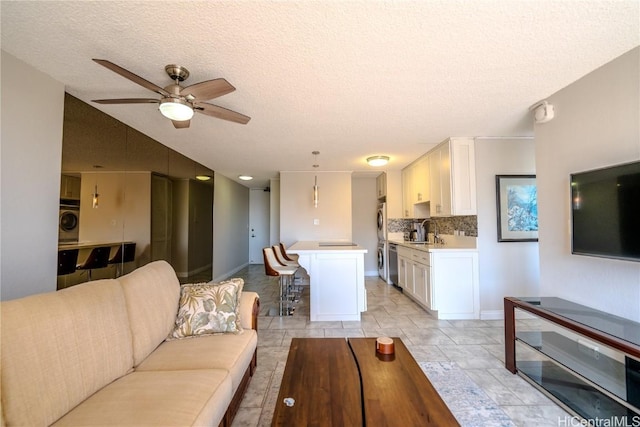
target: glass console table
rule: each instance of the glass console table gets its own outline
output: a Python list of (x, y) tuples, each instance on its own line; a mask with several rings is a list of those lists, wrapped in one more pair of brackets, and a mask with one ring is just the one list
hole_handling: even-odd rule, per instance
[(508, 297), (504, 299), (505, 321), (505, 366), (512, 373), (517, 373), (546, 394), (571, 414), (595, 425), (602, 425), (636, 425), (640, 425), (640, 323), (554, 297), (528, 298), (516, 298)]

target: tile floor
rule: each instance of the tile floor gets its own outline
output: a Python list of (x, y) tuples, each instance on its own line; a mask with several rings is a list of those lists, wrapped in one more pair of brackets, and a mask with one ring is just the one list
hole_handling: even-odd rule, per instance
[(263, 265), (250, 265), (233, 276), (245, 278), (245, 289), (258, 292), (261, 299), (261, 309), (258, 325), (258, 366), (232, 427), (270, 425), (292, 337), (338, 337), (387, 336), (400, 337), (409, 349), (418, 363), (426, 365), (430, 362), (448, 362), (461, 368), (471, 382), (478, 386), (484, 398), (488, 397), (507, 416), (490, 423), (484, 421), (465, 425), (559, 426), (568, 424), (568, 414), (521, 378), (508, 372), (504, 367), (504, 334), (502, 321), (462, 320), (443, 321), (435, 319), (397, 290), (376, 277), (366, 277), (368, 309), (359, 322), (309, 322), (308, 288), (306, 288), (294, 315), (289, 317), (275, 317), (278, 291), (277, 278), (265, 277)]

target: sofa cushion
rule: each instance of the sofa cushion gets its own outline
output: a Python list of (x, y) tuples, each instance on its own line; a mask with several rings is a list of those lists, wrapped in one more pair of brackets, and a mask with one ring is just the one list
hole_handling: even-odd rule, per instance
[(126, 305), (130, 320), (133, 343), (134, 366), (136, 366), (146, 358), (159, 344), (163, 342), (172, 330), (175, 322), (180, 294), (180, 284), (173, 268), (165, 261), (155, 261), (139, 268), (128, 274), (118, 279), (122, 286), (126, 300)]
[(237, 278), (217, 283), (187, 284), (182, 286), (179, 306), (174, 329), (170, 337), (177, 338), (218, 333), (242, 333), (242, 328), (238, 314), (240, 297), (244, 283), (243, 279)]
[(121, 378), (90, 397), (58, 421), (54, 426), (86, 426), (90, 425), (111, 426), (140, 426), (144, 425), (183, 426), (218, 426), (232, 398), (231, 381), (227, 372), (223, 370), (184, 370), (186, 371), (135, 372)]
[(7, 425), (49, 425), (55, 421), (96, 391), (132, 370), (133, 362), (131, 336), (123, 291), (116, 280), (98, 280), (55, 292), (46, 293), (3, 302), (1, 308), (1, 326), (2, 408)]
[(245, 330), (243, 334), (232, 334), (210, 335), (167, 341), (161, 345), (144, 361), (137, 367), (137, 371), (147, 371), (220, 368), (229, 371), (233, 384), (233, 391), (235, 392), (252, 358), (257, 345), (257, 334), (255, 330)]

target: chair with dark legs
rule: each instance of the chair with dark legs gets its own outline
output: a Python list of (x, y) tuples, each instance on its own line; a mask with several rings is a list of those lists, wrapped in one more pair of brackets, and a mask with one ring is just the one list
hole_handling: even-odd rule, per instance
[(108, 265), (115, 265), (116, 269), (116, 278), (122, 274), (124, 263), (133, 262), (135, 259), (135, 253), (136, 245), (135, 241), (130, 243), (124, 243), (118, 246), (117, 251), (113, 257), (108, 260)]
[(67, 249), (58, 251), (58, 262), (57, 275), (59, 276), (71, 274), (75, 272), (76, 270), (79, 249)]
[(78, 264), (76, 267), (77, 270), (86, 270), (88, 273), (88, 280), (92, 280), (92, 269), (105, 268), (109, 265), (108, 264), (109, 256), (111, 248), (108, 246), (94, 247), (87, 258), (82, 264)]

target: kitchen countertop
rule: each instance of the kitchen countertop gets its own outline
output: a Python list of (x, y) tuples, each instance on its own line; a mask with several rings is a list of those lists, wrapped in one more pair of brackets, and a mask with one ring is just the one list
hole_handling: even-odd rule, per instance
[(388, 241), (391, 243), (395, 243), (401, 246), (426, 252), (447, 251), (470, 251), (477, 250), (477, 237), (446, 235), (441, 235), (441, 236), (445, 243), (443, 244), (437, 244), (422, 242), (412, 242), (401, 240), (392, 239)]
[(134, 243), (127, 241), (121, 241), (111, 242), (107, 241), (103, 242), (97, 241), (84, 241), (82, 242), (71, 242), (67, 243), (63, 242), (59, 243), (58, 248), (59, 250), (74, 249), (91, 249), (97, 247), (108, 246), (113, 247), (118, 246), (125, 243)]
[(356, 252), (367, 253), (368, 250), (352, 242), (340, 241), (299, 241), (287, 248), (287, 252), (298, 253), (296, 254), (309, 253), (315, 253), (319, 252), (328, 253), (328, 252), (335, 253), (339, 253), (343, 252), (352, 253)]

